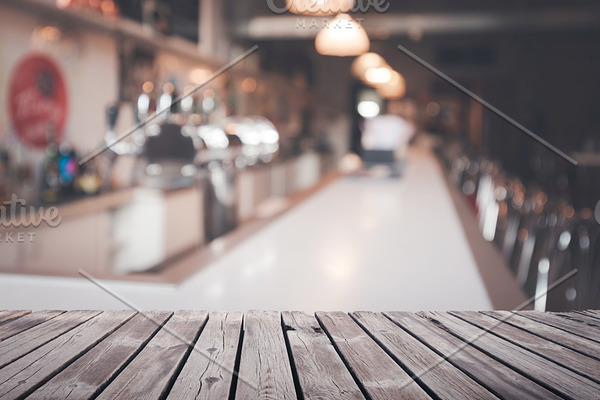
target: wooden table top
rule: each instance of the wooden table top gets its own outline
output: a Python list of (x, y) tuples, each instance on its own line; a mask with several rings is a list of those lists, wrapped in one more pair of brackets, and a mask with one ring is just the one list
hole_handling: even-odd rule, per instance
[(169, 312), (97, 311), (0, 311), (0, 398), (57, 399), (164, 399), (496, 399), (600, 399), (600, 311), (583, 311), (570, 313), (506, 312), (382, 312), (324, 312), (313, 315), (299, 312), (228, 312), (186, 311)]

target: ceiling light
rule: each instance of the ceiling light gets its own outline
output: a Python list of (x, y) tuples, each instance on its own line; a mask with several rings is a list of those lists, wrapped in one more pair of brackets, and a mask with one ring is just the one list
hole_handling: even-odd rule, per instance
[(287, 7), (289, 11), (296, 14), (319, 15), (332, 15), (349, 12), (354, 5), (354, 0), (286, 0)]
[(358, 113), (364, 118), (372, 118), (378, 116), (380, 112), (380, 107), (378, 103), (374, 101), (362, 101), (358, 104), (357, 109)]
[(395, 71), (391, 71), (391, 78), (386, 84), (376, 85), (377, 92), (385, 99), (398, 99), (403, 97), (406, 93), (406, 85), (405, 80), (400, 73)]
[(389, 67), (381, 67), (377, 68), (369, 68), (365, 73), (365, 79), (368, 84), (376, 85), (388, 83), (392, 77), (392, 72)]
[(357, 78), (364, 79), (366, 71), (371, 68), (376, 68), (383, 67), (387, 65), (385, 60), (377, 53), (370, 52), (361, 55), (355, 59), (351, 67), (352, 74)]
[(346, 14), (340, 14), (318, 33), (315, 41), (315, 45), (317, 52), (323, 55), (338, 56), (355, 56), (363, 54), (369, 50), (370, 42), (365, 30), (350, 16)]

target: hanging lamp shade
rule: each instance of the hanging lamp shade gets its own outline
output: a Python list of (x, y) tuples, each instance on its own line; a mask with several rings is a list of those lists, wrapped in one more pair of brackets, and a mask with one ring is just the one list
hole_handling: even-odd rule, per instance
[(366, 84), (374, 86), (386, 84), (390, 82), (392, 78), (393, 71), (390, 67), (386, 66), (370, 68), (365, 72), (364, 81)]
[(340, 14), (318, 33), (315, 41), (315, 45), (317, 52), (323, 55), (338, 56), (342, 57), (347, 56), (357, 56), (365, 53), (369, 50), (370, 42), (365, 30), (348, 14)]
[(351, 67), (352, 74), (359, 79), (365, 79), (365, 72), (371, 68), (376, 68), (383, 67), (387, 65), (385, 60), (377, 53), (370, 52), (361, 55), (355, 59)]
[(355, 0), (285, 0), (289, 11), (296, 14), (313, 15), (334, 15), (342, 13), (346, 13), (352, 9)]
[(378, 92), (383, 98), (388, 99), (398, 99), (404, 97), (406, 90), (406, 85), (405, 80), (401, 74), (396, 71), (392, 71), (390, 80), (387, 83), (375, 86)]

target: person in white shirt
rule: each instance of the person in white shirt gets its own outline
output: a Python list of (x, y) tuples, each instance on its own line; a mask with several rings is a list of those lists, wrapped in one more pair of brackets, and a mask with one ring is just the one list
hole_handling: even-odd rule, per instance
[(400, 102), (391, 100), (388, 104), (388, 113), (371, 118), (365, 120), (362, 135), (363, 159), (367, 167), (378, 164), (386, 164), (391, 167), (393, 175), (398, 176), (401, 174), (405, 155), (409, 143), (414, 136), (416, 130), (414, 124), (401, 116), (404, 105)]

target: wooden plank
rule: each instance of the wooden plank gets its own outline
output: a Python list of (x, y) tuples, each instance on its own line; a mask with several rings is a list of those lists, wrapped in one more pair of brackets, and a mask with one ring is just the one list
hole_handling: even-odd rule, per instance
[(507, 311), (494, 311), (492, 312), (482, 312), (485, 314), (500, 320), (504, 320), (506, 323), (527, 331), (544, 338), (572, 349), (590, 357), (600, 360), (600, 347), (597, 343), (573, 334), (569, 333), (548, 325), (540, 323), (517, 314)]
[(124, 323), (135, 314), (131, 311), (118, 311), (116, 312), (106, 312), (91, 319), (38, 348), (0, 370), (0, 397), (17, 398), (31, 393), (38, 387), (96, 344)]
[(297, 399), (289, 358), (283, 334), (280, 314), (276, 312), (267, 312), (251, 311), (246, 314), (244, 335), (239, 370), (239, 377), (236, 392), (236, 399)]
[(420, 380), (432, 392), (441, 399), (497, 399), (497, 397), (430, 349), (391, 321), (381, 313), (363, 312), (351, 314), (359, 324), (399, 363), (409, 370), (411, 375)]
[(37, 390), (27, 397), (29, 400), (72, 399), (92, 398), (102, 390), (131, 359), (135, 357), (172, 314), (171, 312), (150, 312), (144, 314), (153, 320), (152, 322), (142, 314), (136, 315), (113, 333), (79, 358)]
[(573, 313), (568, 317), (560, 316), (552, 314), (533, 311), (529, 311), (525, 312), (519, 312), (519, 314), (536, 321), (549, 325), (585, 338), (600, 343), (600, 329), (597, 327), (589, 326), (584, 323), (575, 323), (578, 322), (582, 322), (582, 318), (578, 318), (578, 314)]
[(292, 355), (293, 364), (297, 375), (303, 399), (365, 399), (362, 393), (341, 359), (327, 336), (320, 327), (314, 316), (300, 312), (284, 312), (282, 315), (286, 334)]
[(600, 391), (600, 385), (597, 383), (574, 372), (498, 337), (488, 333), (483, 334), (482, 330), (447, 313), (433, 312), (422, 312), (421, 314), (433, 323), (450, 331), (475, 347), (485, 352), (526, 376), (567, 397), (575, 399), (593, 399)]
[(507, 399), (524, 400), (550, 399), (555, 400), (561, 398), (540, 385), (516, 372), (502, 363), (471, 346), (465, 346), (464, 342), (457, 338), (446, 330), (439, 329), (427, 320), (409, 312), (391, 312), (385, 314), (397, 324), (408, 331), (440, 355), (445, 357), (448, 361), (500, 397)]
[(600, 383), (600, 362), (568, 348), (520, 329), (504, 323), (486, 315), (476, 312), (452, 312), (451, 314), (456, 316), (485, 330), (489, 330), (491, 334), (498, 336), (525, 349), (541, 356), (589, 378)]
[(208, 311), (177, 311), (134, 359), (127, 366), (99, 395), (97, 399), (142, 399), (149, 400), (163, 398), (168, 392), (170, 385), (179, 369), (192, 348), (189, 344), (193, 344), (196, 340), (207, 319)]
[(0, 326), (0, 341), (5, 340), (15, 335), (25, 331), (57, 316), (65, 312), (61, 311), (44, 311), (28, 314), (15, 320), (9, 321)]
[(101, 311), (71, 311), (57, 316), (26, 331), (0, 342), (0, 368), (30, 352), (90, 319), (101, 313)]
[(212, 312), (195, 346), (195, 351), (192, 351), (168, 396), (169, 399), (212, 399), (219, 400), (228, 398), (230, 393), (233, 379), (233, 374), (239, 346), (243, 320), (243, 314), (239, 312), (228, 313), (222, 312)]
[(321, 324), (325, 329), (350, 370), (366, 392), (373, 399), (399, 399), (403, 398), (418, 399), (430, 399), (429, 395), (362, 329), (345, 313), (338, 312), (324, 313), (320, 312), (316, 314)]
[(600, 319), (600, 312), (599, 312), (592, 310), (582, 310), (576, 312), (596, 319)]
[(586, 314), (582, 312), (553, 312), (549, 315), (553, 315), (568, 319), (581, 324), (584, 324), (595, 329), (600, 330), (600, 320), (591, 315)]
[(31, 310), (14, 310), (12, 311), (0, 311), (0, 324), (2, 324), (8, 321), (19, 318), (20, 317), (31, 313)]

